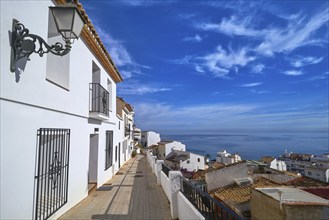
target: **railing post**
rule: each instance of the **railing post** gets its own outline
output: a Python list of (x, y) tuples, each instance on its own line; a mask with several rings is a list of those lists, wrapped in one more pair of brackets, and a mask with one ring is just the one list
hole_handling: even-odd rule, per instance
[(155, 156), (151, 156), (150, 159), (150, 165), (152, 169), (153, 174), (154, 172), (154, 165), (156, 161), (157, 157)]
[(161, 185), (161, 178), (162, 164), (165, 162), (162, 160), (157, 160), (156, 164), (156, 168), (157, 184), (160, 185)]
[(171, 215), (173, 219), (177, 219), (179, 217), (178, 202), (178, 198), (177, 198), (179, 190), (181, 189), (181, 183), (182, 173), (179, 171), (170, 171), (169, 173), (170, 189), (171, 187), (170, 198), (170, 205)]

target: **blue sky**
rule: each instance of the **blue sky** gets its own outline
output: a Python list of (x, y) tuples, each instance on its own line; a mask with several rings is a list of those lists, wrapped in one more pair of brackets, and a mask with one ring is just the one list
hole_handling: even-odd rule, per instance
[(118, 94), (135, 107), (136, 125), (144, 130), (167, 131), (272, 131), (288, 132), (297, 131), (328, 131), (328, 78), (329, 74), (328, 53), (329, 1), (174, 1), (142, 1), (81, 1), (124, 79), (118, 86)]

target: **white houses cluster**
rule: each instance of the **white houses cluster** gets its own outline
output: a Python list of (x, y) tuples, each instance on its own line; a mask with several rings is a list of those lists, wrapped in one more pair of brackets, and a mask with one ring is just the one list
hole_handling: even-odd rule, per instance
[(205, 161), (205, 156), (186, 151), (186, 145), (178, 141), (168, 140), (161, 140), (160, 134), (152, 131), (143, 131), (141, 136), (143, 141), (141, 141), (143, 146), (148, 148), (152, 153), (155, 157), (156, 155), (159, 160), (164, 160), (167, 165), (171, 168), (177, 170), (182, 169), (186, 170), (190, 172), (201, 170), (205, 170), (206, 166)]
[[(1, 195), (0, 219), (38, 219), (57, 218), (74, 206), (88, 195), (90, 184), (99, 187), (109, 180), (130, 157), (133, 146), (133, 136), (134, 112), (132, 107), (121, 98), (117, 98), (117, 84), (123, 80), (81, 4), (77, 3), (74, 7), (65, 7), (66, 12), (72, 9), (75, 14), (74, 20), (81, 23), (74, 24), (72, 32), (62, 32), (56, 25), (56, 19), (62, 19), (66, 16), (57, 17), (53, 9), (64, 4), (65, 0), (49, 1), (0, 1), (1, 14), (1, 58), (0, 73), (1, 137)], [(71, 36), (80, 37), (72, 42)], [(44, 47), (47, 43), (51, 47)]]

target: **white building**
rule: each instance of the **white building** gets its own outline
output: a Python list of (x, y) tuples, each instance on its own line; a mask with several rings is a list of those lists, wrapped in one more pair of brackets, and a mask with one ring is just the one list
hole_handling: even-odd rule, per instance
[(190, 152), (188, 152), (189, 154), (189, 159), (181, 162), (180, 165), (181, 168), (183, 169), (187, 169), (187, 171), (194, 171), (201, 170), (205, 170), (205, 160), (204, 156)]
[(329, 168), (325, 168), (316, 166), (306, 166), (305, 169), (305, 176), (325, 182), (329, 182)]
[(142, 137), (141, 133), (142, 133), (140, 128), (134, 128), (134, 139), (136, 143), (136, 144), (140, 144), (141, 146), (141, 135)]
[(118, 97), (117, 97), (116, 101), (117, 107), (116, 112), (117, 110), (117, 116), (119, 120), (119, 123), (120, 135), (122, 135), (122, 141), (123, 139), (122, 146), (123, 162), (124, 162), (131, 157), (131, 152), (134, 146), (133, 128), (134, 120), (134, 113), (133, 108), (129, 103), (125, 102), (122, 98)]
[(273, 169), (281, 171), (287, 171), (287, 166), (285, 161), (278, 159), (275, 158), (270, 156), (265, 156), (260, 159), (261, 162), (267, 164), (267, 166)]
[(141, 135), (141, 143), (143, 147), (148, 147), (152, 145), (154, 145), (161, 141), (160, 134), (157, 133), (152, 131), (143, 131)]
[(220, 150), (217, 154), (216, 158), (216, 162), (222, 163), (225, 164), (230, 164), (235, 163), (239, 161), (241, 161), (241, 157), (237, 154), (231, 154), (229, 153), (225, 150), (221, 151)]
[(162, 142), (158, 142), (158, 154), (157, 156), (159, 160), (164, 160), (167, 155), (173, 150), (184, 151), (186, 151), (186, 146), (180, 142), (176, 141), (160, 141)]
[(329, 182), (329, 154), (324, 154), (320, 156), (315, 156), (310, 158), (311, 164), (312, 165), (306, 166), (305, 167), (305, 176), (306, 176), (325, 182)]
[(195, 171), (201, 170), (205, 170), (205, 157), (201, 155), (186, 151), (174, 150), (173, 150), (166, 156), (165, 161), (165, 163), (170, 167), (176, 170), (179, 169), (185, 169), (190, 172)]
[[(99, 187), (111, 178), (117, 171), (120, 164), (124, 163), (122, 156), (122, 140), (119, 134), (119, 120), (116, 116), (116, 84), (122, 81), (121, 77), (90, 21), (80, 5), (79, 10), (86, 21), (79, 40), (75, 40), (69, 53), (64, 56), (57, 56), (46, 52), (41, 58), (37, 53), (32, 53), (29, 60), (23, 58), (15, 62), (16, 66), (11, 73), (11, 46), (10, 32), (12, 36), (13, 19), (16, 19), (29, 29), (30, 33), (38, 35), (49, 44), (56, 42), (64, 42), (55, 27), (55, 22), (49, 7), (55, 3), (64, 1), (14, 1), (0, 1), (1, 31), (0, 100), (1, 110), (0, 114), (1, 128), (0, 138), (1, 144), (1, 208), (0, 219), (57, 218), (65, 212), (74, 206), (88, 195), (88, 184), (95, 184)], [(25, 50), (33, 45), (31, 40), (26, 40), (23, 46)]]

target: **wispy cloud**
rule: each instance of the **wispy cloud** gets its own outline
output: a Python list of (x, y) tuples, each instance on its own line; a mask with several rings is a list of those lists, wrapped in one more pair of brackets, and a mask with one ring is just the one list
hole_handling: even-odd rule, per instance
[(147, 7), (161, 5), (166, 5), (171, 4), (177, 1), (175, 0), (160, 1), (156, 0), (122, 0), (118, 1), (113, 1), (114, 3), (128, 6), (133, 7)]
[(196, 64), (195, 66), (195, 70), (200, 73), (204, 73), (205, 72), (203, 68), (199, 65)]
[(116, 39), (105, 30), (98, 25), (94, 25), (99, 35), (106, 47), (109, 53), (115, 64), (119, 69), (124, 79), (127, 79), (132, 77), (136, 74), (143, 74), (141, 69), (150, 69), (151, 67), (137, 63), (133, 58), (131, 54), (128, 51), (123, 42), (117, 39)]
[(118, 85), (118, 93), (124, 95), (142, 95), (155, 93), (169, 91), (173, 89), (166, 87), (165, 87), (158, 84), (144, 84), (137, 81), (129, 81), (129, 83), (121, 84)]
[(247, 50), (249, 49), (243, 48), (237, 50), (233, 50), (230, 47), (228, 51), (223, 48), (220, 46), (218, 46), (215, 52), (212, 53), (199, 58), (200, 59), (204, 61), (203, 65), (207, 67), (209, 71), (213, 73), (215, 77), (225, 78), (230, 71), (235, 69), (235, 67), (242, 67), (244, 66), (255, 59), (255, 57), (247, 55)]
[(245, 17), (242, 19), (237, 18), (237, 17), (233, 15), (229, 18), (223, 18), (219, 24), (213, 23), (199, 23), (194, 26), (199, 29), (209, 31), (213, 31), (225, 34), (231, 36), (235, 36), (233, 35), (240, 36), (259, 37), (265, 34), (263, 32), (262, 30), (257, 30), (250, 27), (251, 25), (252, 18), (251, 16)]
[(251, 83), (239, 85), (242, 87), (254, 87), (259, 86), (263, 84), (262, 82), (253, 82), (255, 83)]
[(265, 68), (265, 65), (261, 64), (257, 64), (253, 66), (252, 66), (251, 70), (252, 68), (252, 73), (263, 73), (263, 69)]
[(255, 51), (261, 54), (268, 56), (272, 56), (276, 53), (283, 52), (287, 53), (292, 51), (300, 47), (311, 45), (322, 45), (328, 42), (324, 40), (312, 37), (312, 34), (328, 22), (328, 15), (329, 11), (327, 7), (325, 9), (316, 13), (310, 18), (306, 20), (305, 16), (300, 16), (293, 20), (289, 20), (289, 25), (285, 28), (271, 28), (267, 29), (264, 38), (263, 42), (256, 47)]
[(304, 57), (299, 56), (299, 57), (292, 59), (290, 63), (291, 63), (292, 66), (297, 68), (302, 67), (309, 65), (320, 63), (323, 59), (323, 57), (314, 57), (310, 56)]
[(299, 76), (304, 74), (302, 70), (287, 70), (283, 72), (285, 75), (294, 76)]
[[(178, 107), (165, 103), (148, 102), (150, 103), (134, 103), (136, 114), (136, 121), (139, 121), (142, 129), (162, 129), (193, 130), (210, 130), (222, 128), (229, 129), (278, 129), (281, 131), (291, 128), (296, 129), (300, 126), (305, 130), (320, 129), (328, 129), (328, 109), (324, 109), (328, 106), (317, 109), (303, 108), (299, 106), (276, 106), (275, 109), (271, 103), (271, 106), (250, 104), (231, 104), (219, 103), (204, 105), (186, 106)], [(222, 120), (212, 120), (219, 117)], [(272, 111), (273, 107), (276, 111)]]
[(248, 91), (252, 94), (266, 94), (271, 92), (266, 90), (261, 90), (251, 89)]
[(184, 20), (188, 20), (196, 16), (196, 13), (179, 13), (177, 16), (178, 18)]
[(198, 34), (195, 35), (190, 37), (186, 37), (182, 39), (183, 41), (190, 42), (197, 42), (197, 43), (202, 41), (204, 39)]
[(222, 18), (221, 23), (201, 22), (195, 24), (195, 27), (200, 30), (209, 31), (215, 31), (230, 36), (242, 36), (254, 38), (259, 42), (253, 51), (254, 51), (263, 56), (274, 56), (275, 53), (288, 53), (298, 48), (309, 45), (316, 45), (321, 46), (326, 43), (329, 43), (327, 39), (314, 38), (313, 33), (328, 23), (328, 15), (329, 11), (328, 7), (324, 7), (309, 18), (300, 13), (285, 19), (288, 24), (284, 27), (276, 27), (270, 26), (263, 28), (255, 27), (253, 20), (256, 19), (252, 16), (244, 16), (233, 15), (227, 18)]
[(193, 57), (194, 56), (188, 55), (184, 56), (183, 58), (177, 59), (169, 60), (170, 63), (181, 65), (187, 64), (191, 64), (191, 61)]

